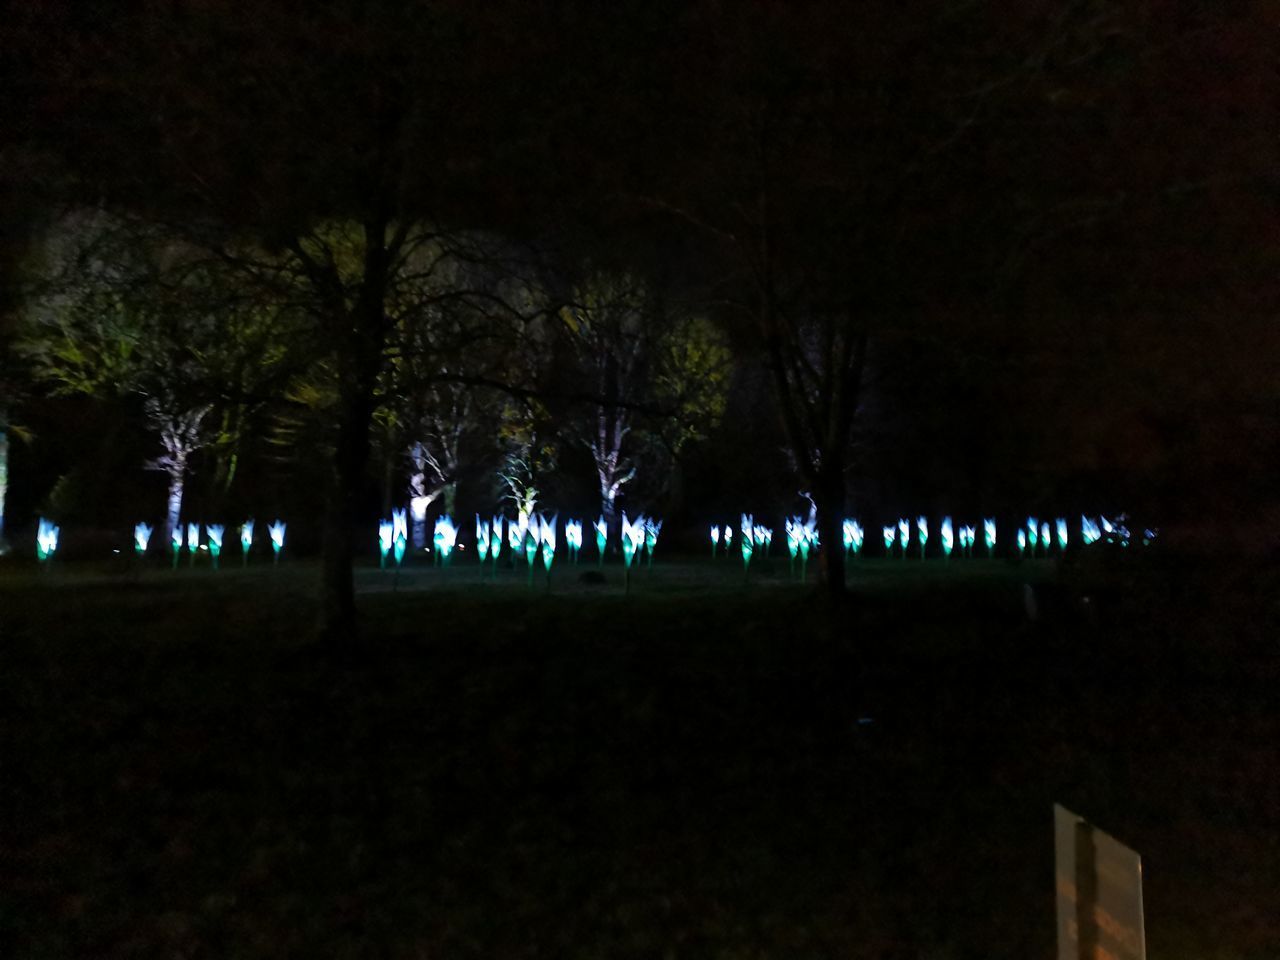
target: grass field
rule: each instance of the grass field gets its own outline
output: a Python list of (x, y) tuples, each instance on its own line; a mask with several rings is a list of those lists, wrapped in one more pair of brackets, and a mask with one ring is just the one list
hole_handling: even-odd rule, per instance
[(1144, 855), (1148, 955), (1159, 960), (1271, 960), (1280, 955), (1280, 661), (1277, 571), (1190, 564), (1082, 576), (1102, 613), (1086, 616), (1064, 601), (1029, 623), (1022, 583), (1059, 579), (1049, 564), (860, 562), (851, 577), (856, 603), (836, 616), (813, 589), (788, 585), (785, 562), (756, 570), (749, 589), (737, 565), (686, 560), (639, 572), (625, 597), (616, 567), (601, 586), (559, 566), (549, 592), (508, 569), (493, 583), (465, 565), (392, 576), (360, 571), (366, 637), (356, 650), (338, 654), (311, 646), (313, 568), (125, 573), (104, 568), (0, 569), (0, 957), (47, 957), (1012, 958), (1054, 957), (1052, 802), (1065, 803)]

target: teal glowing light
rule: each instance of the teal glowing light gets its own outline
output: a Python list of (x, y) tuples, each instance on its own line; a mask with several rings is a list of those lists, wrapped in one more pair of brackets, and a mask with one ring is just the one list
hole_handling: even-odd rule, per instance
[(38, 520), (38, 527), (36, 545), (37, 557), (40, 562), (48, 561), (56, 553), (59, 543), (60, 527), (42, 517)]
[(516, 521), (508, 521), (507, 528), (507, 539), (510, 553), (512, 554), (512, 564), (516, 563), (516, 558), (520, 555), (523, 547), (525, 528)]
[(173, 569), (177, 568), (180, 553), (183, 543), (183, 530), (181, 524), (175, 524), (171, 532), (171, 541), (172, 563)]
[(629, 569), (636, 554), (642, 549), (646, 539), (646, 519), (643, 515), (639, 516), (635, 522), (631, 523), (624, 512), (622, 516), (622, 544), (625, 564)]
[(247, 561), (254, 539), (254, 520), (250, 519), (243, 523), (240, 527), (239, 532), (239, 536), (242, 549), (242, 565), (247, 565)]
[[(744, 572), (748, 572), (753, 553), (754, 515), (742, 514), (740, 520), (740, 550), (744, 567)], [(726, 525), (725, 532), (726, 548), (732, 537), (732, 529)]]
[(477, 551), (479, 562), (483, 565), (488, 558), (490, 543), (490, 528), (488, 520), (482, 520), (477, 513), (475, 518), (476, 522), (476, 533)]
[(143, 521), (135, 525), (134, 532), (134, 541), (135, 551), (139, 557), (144, 555), (148, 547), (149, 541), (154, 529)]
[(892, 551), (896, 536), (896, 527), (892, 525), (882, 526), (882, 534), (886, 555), (892, 555)]
[(784, 529), (789, 557), (794, 561), (799, 553), (801, 541), (804, 537), (802, 523), (798, 517), (787, 517), (784, 522)]
[(387, 559), (393, 548), (394, 542), (394, 525), (391, 520), (383, 519), (379, 521), (378, 531), (380, 558), (380, 567), (385, 570)]
[(545, 517), (539, 516), (540, 534), (543, 564), (545, 569), (549, 573), (554, 560), (554, 556), (557, 545), (557, 522), (558, 514), (553, 514), (549, 522)]
[(922, 515), (917, 518), (917, 522), (918, 542), (920, 550), (921, 559), (924, 559), (926, 545), (929, 538), (929, 530), (927, 517)]
[(856, 519), (845, 519), (842, 524), (843, 541), (846, 552), (856, 555), (861, 551), (864, 541), (864, 530)]
[(898, 521), (898, 539), (902, 558), (905, 559), (908, 550), (910, 537), (910, 524), (908, 519), (903, 518)]
[(1040, 525), (1040, 542), (1042, 551), (1047, 554), (1051, 545), (1051, 535), (1049, 522), (1045, 521)]
[(1032, 517), (1027, 519), (1026, 528), (1026, 546), (1028, 546), (1034, 557), (1039, 537), (1039, 525), (1036, 518)]
[(392, 509), (393, 537), (393, 555), (398, 569), (401, 565), (406, 551), (408, 539), (408, 529), (407, 508)]
[(503, 527), (504, 517), (500, 514), (494, 516), (492, 520), (490, 546), (490, 557), (493, 564), (493, 568), (495, 575), (498, 560), (503, 540)]
[(711, 552), (713, 560), (715, 559), (718, 545), (720, 541), (720, 526), (712, 524), (710, 528), (710, 538), (712, 547)]
[(277, 564), (285, 542), (287, 528), (287, 524), (278, 519), (268, 527), (269, 535), (273, 551), (273, 562)]
[(1024, 554), (1028, 543), (1027, 530), (1019, 529), (1017, 533), (1017, 547), (1020, 558)]
[(219, 568), (219, 560), (224, 538), (225, 528), (223, 524), (211, 524), (205, 526), (205, 533), (212, 561), (212, 565), (215, 570)]
[(753, 524), (753, 533), (754, 547), (763, 551), (765, 557), (768, 557), (771, 545), (773, 529), (757, 524)]
[(186, 544), (190, 561), (193, 566), (195, 562), (195, 555), (199, 548), (200, 528), (198, 524), (194, 523), (187, 523)]
[(997, 540), (997, 533), (996, 522), (994, 518), (983, 519), (984, 537), (984, 541), (988, 556), (990, 557), (994, 550)]
[(648, 566), (652, 569), (653, 556), (657, 541), (662, 528), (663, 522), (652, 518), (646, 518), (644, 522), (645, 544), (645, 548)]
[(595, 532), (595, 540), (597, 548), (598, 558), (598, 564), (602, 567), (607, 543), (607, 524), (602, 515), (593, 525)]
[(1055, 522), (1058, 546), (1060, 551), (1066, 551), (1069, 541), (1069, 537), (1068, 524), (1066, 518), (1058, 518)]
[(576, 565), (583, 541), (583, 525), (581, 521), (573, 520), (567, 520), (565, 524), (565, 542), (569, 550), (571, 562)]
[[(457, 535), (457, 529), (449, 515), (443, 515), (436, 520), (434, 527), (433, 539), (442, 562), (446, 566), (456, 545)], [(401, 538), (397, 536), (397, 543), (401, 543)]]
[(946, 516), (941, 520), (940, 533), (940, 540), (944, 556), (949, 559), (954, 547), (954, 535), (952, 517)]
[(1081, 539), (1084, 544), (1088, 545), (1093, 543), (1100, 539), (1101, 533), (1098, 523), (1083, 515), (1081, 517)]

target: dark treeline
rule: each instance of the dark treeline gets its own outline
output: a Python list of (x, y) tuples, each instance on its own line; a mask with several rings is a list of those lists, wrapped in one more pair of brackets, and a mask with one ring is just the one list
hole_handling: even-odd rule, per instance
[[(12, 454), (11, 526), (44, 508), (115, 523), (178, 492), (190, 510), (322, 515), (324, 631), (345, 637), (355, 624), (350, 569), (357, 531), (394, 502), (481, 510), (530, 497), (588, 512), (652, 508), (691, 522), (744, 509), (797, 511), (809, 493), (830, 545), (847, 510), (1138, 509), (1174, 524), (1274, 508), (1277, 399), (1277, 78), (1265, 4), (1055, 3), (377, 3), (130, 3), (108, 8), (69, 2), (25, 4), (6, 27), (3, 424), (20, 424), (31, 438)], [(832, 591), (844, 589), (839, 550), (824, 557)]]

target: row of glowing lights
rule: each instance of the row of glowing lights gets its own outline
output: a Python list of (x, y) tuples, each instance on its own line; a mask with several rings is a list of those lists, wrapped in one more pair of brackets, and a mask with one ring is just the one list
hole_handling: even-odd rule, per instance
[[(521, 514), (514, 521), (497, 514), (491, 520), (476, 518), (476, 541), (480, 561), (496, 560), (501, 550), (505, 523), (509, 548), (513, 555), (523, 552), (531, 564), (541, 549), (544, 565), (550, 568), (557, 547), (557, 515)], [(1054, 533), (1060, 550), (1069, 544), (1068, 520), (1058, 517), (1052, 526), (1031, 516), (1016, 532), (1018, 554), (1050, 549)], [(622, 513), (622, 546), (627, 567), (640, 552), (646, 552), (651, 560), (663, 522), (642, 515), (631, 521)], [(407, 511), (394, 509), (392, 519), (379, 522), (378, 535), (383, 562), (392, 553), (397, 564), (402, 561), (408, 538)], [(1095, 520), (1081, 515), (1081, 540), (1086, 546), (1104, 537), (1127, 547), (1131, 537), (1122, 517), (1113, 522), (1103, 515)], [(793, 517), (784, 521), (789, 556), (805, 559), (820, 540), (814, 521)], [(773, 529), (756, 523), (752, 515), (741, 515), (739, 546), (745, 562), (757, 548), (767, 552), (773, 539)], [(958, 543), (963, 554), (971, 555), (977, 538), (975, 526), (954, 526), (951, 516), (942, 518), (939, 531), (943, 554), (949, 557)], [(225, 525), (204, 524), (205, 545), (200, 543), (201, 524), (189, 523), (185, 527), (186, 546), (191, 553), (205, 547), (216, 561), (224, 545)], [(433, 540), (438, 555), (446, 562), (456, 547), (458, 529), (448, 515), (436, 519)], [(906, 518), (881, 528), (886, 553), (898, 544), (904, 557), (911, 543), (911, 521)], [(47, 561), (58, 549), (60, 527), (40, 517), (37, 535), (37, 557)], [(847, 553), (860, 554), (865, 540), (865, 530), (855, 518), (842, 521), (843, 544)], [(583, 541), (583, 522), (569, 519), (564, 524), (565, 542), (575, 563)], [(710, 526), (713, 557), (722, 541), (728, 551), (734, 538), (733, 526)], [(143, 522), (134, 526), (134, 550), (140, 555), (147, 551), (154, 528)], [(278, 519), (267, 528), (276, 558), (284, 546), (287, 525)], [(246, 557), (254, 541), (256, 524), (250, 519), (239, 526), (239, 540)], [(915, 521), (916, 540), (922, 556), (931, 533), (927, 516), (920, 516)], [(598, 553), (603, 557), (608, 537), (607, 524), (602, 516), (593, 524)], [(983, 519), (983, 540), (989, 555), (997, 543), (996, 520)], [(176, 559), (184, 544), (183, 525), (177, 525), (171, 535), (171, 548)], [(1157, 530), (1145, 529), (1142, 543), (1149, 544), (1157, 535)]]
[[(522, 555), (532, 565), (540, 552), (544, 566), (549, 569), (552, 565), (557, 547), (558, 514), (528, 514), (521, 512), (514, 521), (499, 514), (489, 519), (476, 515), (476, 543), (479, 562), (491, 560), (496, 564), (502, 549), (504, 525), (509, 552), (513, 558)], [(650, 563), (662, 528), (662, 521), (640, 515), (632, 522), (623, 512), (621, 533), (624, 558), (628, 568), (641, 553), (647, 553)], [(399, 566), (406, 551), (408, 538), (408, 519), (406, 509), (392, 510), (392, 518), (379, 521), (378, 534), (381, 559), (384, 568), (389, 555)], [(442, 563), (447, 563), (457, 545), (458, 529), (451, 517), (444, 515), (435, 520), (433, 540), (436, 554)], [(564, 541), (572, 561), (576, 562), (583, 543), (583, 521), (570, 519), (564, 522)], [(601, 516), (593, 525), (598, 554), (603, 557), (608, 539), (608, 525)]]
[[(1016, 531), (1016, 543), (1020, 556), (1030, 550), (1033, 556), (1038, 547), (1046, 552), (1050, 549), (1055, 535), (1059, 550), (1066, 550), (1070, 540), (1069, 524), (1065, 518), (1057, 518), (1053, 524), (1031, 517)], [(1113, 522), (1104, 516), (1094, 519), (1081, 515), (1080, 539), (1086, 546), (1105, 537), (1127, 547), (1132, 536), (1122, 517)], [(819, 536), (814, 521), (796, 517), (785, 520), (785, 532), (789, 554), (794, 559), (798, 554), (806, 560), (810, 550), (819, 544)], [(949, 557), (958, 544), (963, 555), (971, 555), (977, 540), (977, 529), (971, 525), (956, 526), (948, 515), (940, 522), (939, 535), (944, 556)], [(753, 516), (744, 513), (741, 518), (739, 544), (745, 562), (757, 548), (767, 551), (772, 542), (773, 529), (755, 523)], [(909, 518), (901, 518), (897, 523), (883, 526), (882, 535), (886, 553), (892, 553), (896, 543), (905, 558), (911, 543), (912, 524)], [(857, 519), (844, 519), (842, 523), (843, 546), (848, 554), (860, 554), (865, 543), (865, 531)], [(734, 537), (734, 527), (711, 525), (710, 530), (713, 557), (721, 542), (729, 551)], [(929, 519), (921, 514), (914, 523), (916, 540), (922, 557), (930, 536)], [(982, 520), (983, 539), (988, 555), (994, 551), (997, 541), (997, 524), (994, 518)], [(1158, 530), (1144, 529), (1144, 546), (1156, 538)]]

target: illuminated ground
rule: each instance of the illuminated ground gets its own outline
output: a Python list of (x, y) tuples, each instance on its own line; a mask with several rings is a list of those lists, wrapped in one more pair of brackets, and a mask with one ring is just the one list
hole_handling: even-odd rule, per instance
[(393, 594), (377, 570), (360, 571), (371, 640), (356, 657), (329, 657), (306, 645), (313, 569), (126, 574), (106, 568), (0, 569), (0, 791), (0, 955), (19, 957), (320, 957), (1048, 957), (1052, 955), (1051, 803), (1058, 799), (1144, 853), (1150, 956), (1250, 960), (1279, 955), (1280, 810), (1276, 573), (1253, 570), (1126, 571), (1113, 575), (1098, 626), (1066, 600), (1047, 602), (1048, 621), (1026, 622), (1022, 581), (1053, 578), (1052, 565), (863, 563), (853, 574), (858, 610), (834, 627), (805, 589), (787, 587), (785, 560), (746, 590), (734, 565), (667, 561), (622, 598), (616, 567), (603, 587), (557, 569), (551, 595), (523, 587), (523, 573), (481, 583), (473, 568), (406, 573)]

